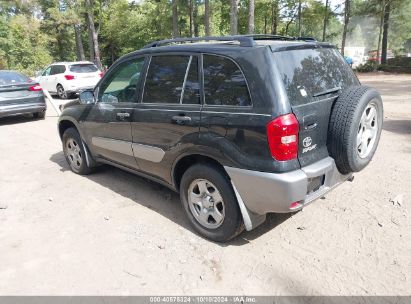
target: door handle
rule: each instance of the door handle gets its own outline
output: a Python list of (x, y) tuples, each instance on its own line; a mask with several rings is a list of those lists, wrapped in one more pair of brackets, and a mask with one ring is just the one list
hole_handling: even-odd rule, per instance
[(183, 124), (187, 122), (190, 122), (191, 121), (191, 117), (187, 116), (183, 116), (177, 115), (172, 117), (172, 121), (173, 121), (179, 124)]
[(117, 118), (123, 120), (126, 118), (129, 118), (130, 117), (130, 113), (122, 112), (120, 112), (116, 114)]

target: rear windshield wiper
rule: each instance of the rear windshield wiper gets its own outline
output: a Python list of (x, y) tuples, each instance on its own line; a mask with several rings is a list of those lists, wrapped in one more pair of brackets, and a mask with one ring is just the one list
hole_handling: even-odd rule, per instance
[(334, 93), (342, 89), (340, 88), (342, 87), (337, 87), (333, 88), (319, 92), (314, 94), (313, 97), (316, 97), (329, 94), (332, 93)]

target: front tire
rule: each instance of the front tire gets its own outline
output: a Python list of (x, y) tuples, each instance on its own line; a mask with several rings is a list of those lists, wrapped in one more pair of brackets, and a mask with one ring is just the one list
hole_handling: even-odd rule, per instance
[(213, 165), (199, 164), (195, 164), (186, 171), (181, 179), (180, 188), (180, 194), (181, 202), (189, 220), (196, 231), (203, 236), (214, 241), (221, 242), (225, 242), (233, 238), (242, 232), (244, 228), (241, 214), (235, 194), (230, 182), (221, 169)]
[(79, 134), (77, 130), (73, 128), (68, 128), (64, 133), (62, 138), (63, 148), (64, 155), (69, 165), (71, 170), (75, 173), (82, 175), (86, 175), (92, 173), (93, 169), (87, 162), (87, 157), (91, 158), (91, 155), (86, 154), (85, 147)]

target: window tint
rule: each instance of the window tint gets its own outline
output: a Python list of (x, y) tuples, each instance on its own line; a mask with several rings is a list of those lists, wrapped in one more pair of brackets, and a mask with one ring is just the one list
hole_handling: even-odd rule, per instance
[(31, 80), (27, 77), (19, 73), (15, 72), (4, 71), (0, 71), (0, 86), (3, 85), (9, 85), (21, 83), (25, 83), (30, 81)]
[(291, 104), (296, 105), (304, 104), (315, 100), (314, 95), (320, 94), (328, 90), (338, 88), (344, 89), (350, 86), (357, 85), (357, 80), (351, 69), (346, 63), (338, 50), (328, 48), (326, 49), (316, 49), (294, 50), (273, 53), (274, 58), (280, 73)]
[(42, 76), (49, 76), (50, 75), (51, 67), (49, 67), (43, 72)]
[(151, 60), (149, 69), (147, 74), (145, 87), (144, 91), (143, 102), (148, 103), (171, 103), (176, 104), (180, 103), (181, 95), (185, 76), (187, 71), (187, 67), (191, 56), (169, 56), (153, 56)]
[(99, 101), (106, 103), (131, 102), (136, 102), (137, 98), (138, 82), (139, 82), (144, 63), (144, 58), (140, 58), (124, 62), (117, 67), (114, 72), (109, 75), (102, 85), (99, 94)]
[(95, 65), (91, 64), (74, 64), (76, 65), (71, 65), (69, 68), (70, 71), (74, 73), (90, 73), (97, 72), (98, 70), (98, 69)]
[(185, 77), (186, 77), (184, 89), (184, 93), (182, 101), (183, 104), (200, 104), (200, 87), (198, 79), (198, 59), (196, 56), (192, 56), (190, 60), (191, 61), (190, 66), (188, 72)]
[(205, 103), (211, 105), (245, 106), (250, 106), (251, 102), (246, 82), (242, 73), (234, 62), (229, 59), (223, 57), (211, 55), (203, 55), (204, 85)]
[(54, 65), (56, 66), (51, 66), (50, 76), (51, 75), (61, 74), (65, 72), (65, 66), (61, 65)]

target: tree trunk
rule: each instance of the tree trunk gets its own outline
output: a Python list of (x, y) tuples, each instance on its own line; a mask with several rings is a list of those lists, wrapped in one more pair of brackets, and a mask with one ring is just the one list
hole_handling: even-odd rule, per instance
[[(383, 28), (384, 22), (385, 3), (385, 0), (382, 0), (382, 4), (380, 22), (379, 33), (377, 49), (377, 52), (376, 57), (377, 55), (376, 61), (381, 64), (380, 59), (381, 41)], [(375, 66), (375, 71), (377, 68), (377, 66)]]
[(298, 34), (300, 38), (302, 35), (302, 26), (301, 21), (302, 5), (301, 0), (299, 0), (298, 3)]
[(199, 36), (199, 27), (197, 22), (198, 18), (198, 5), (197, 0), (194, 0), (193, 23), (194, 32), (194, 36), (197, 37)]
[(178, 23), (178, 17), (177, 4), (177, 0), (173, 0), (172, 3), (172, 20), (173, 38), (174, 38), (179, 36)]
[(326, 31), (327, 24), (328, 20), (328, 10), (329, 0), (326, 0), (325, 5), (324, 22), (323, 26), (323, 30), (322, 41), (325, 41)]
[(231, 35), (237, 35), (238, 33), (238, 0), (231, 0), (230, 11), (230, 31)]
[(74, 26), (75, 36), (77, 55), (77, 60), (81, 61), (85, 61), (85, 57), (83, 44), (81, 34), (81, 25), (79, 24), (75, 24)]
[(210, 11), (209, 0), (205, 0), (205, 18), (205, 34), (206, 36), (210, 36), (211, 35), (210, 30)]
[(344, 51), (346, 40), (346, 35), (347, 33), (350, 16), (350, 0), (345, 0), (344, 20), (344, 24), (342, 38), (341, 50), (341, 54), (344, 55)]
[(277, 33), (279, 21), (278, 15), (279, 11), (279, 1), (277, 0), (272, 3), (272, 28), (271, 33), (274, 35), (278, 34)]
[(194, 17), (193, 4), (193, 0), (189, 0), (189, 27), (190, 37), (194, 37), (194, 28), (193, 23)]
[(98, 37), (95, 27), (93, 17), (93, 9), (92, 5), (91, 0), (85, 0), (86, 7), (87, 13), (87, 20), (89, 29), (89, 33), (91, 34), (93, 48), (94, 56), (93, 61), (97, 66), (100, 70), (102, 70), (102, 66), (100, 56), (100, 52), (99, 48)]
[(390, 10), (390, 4), (388, 3), (385, 8), (384, 15), (384, 20), (382, 40), (381, 62), (381, 64), (386, 64), (387, 62), (387, 57), (388, 37), (389, 20)]
[(250, 34), (254, 34), (254, 27), (255, 29), (254, 21), (254, 17), (255, 5), (254, 0), (249, 0), (249, 4), (248, 21), (248, 33)]

